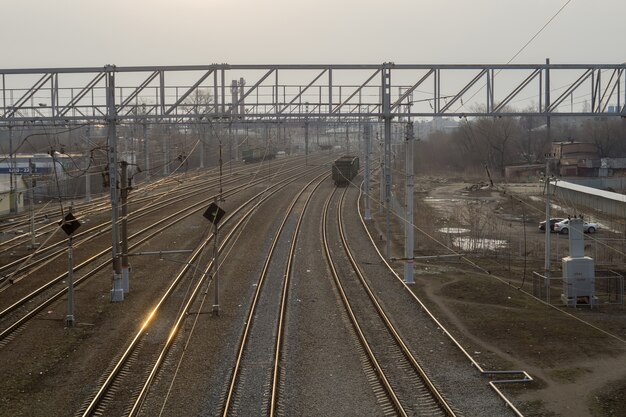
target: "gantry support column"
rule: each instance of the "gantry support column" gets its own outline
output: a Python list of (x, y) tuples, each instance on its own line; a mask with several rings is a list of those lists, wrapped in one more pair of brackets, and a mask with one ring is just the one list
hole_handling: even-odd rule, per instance
[(111, 297), (111, 302), (119, 302), (124, 300), (124, 292), (122, 282), (121, 264), (119, 252), (118, 205), (119, 198), (118, 189), (118, 173), (116, 119), (115, 90), (115, 66), (106, 66), (105, 70), (107, 73), (106, 97), (107, 105), (107, 114), (106, 118), (107, 126), (108, 161), (109, 173), (109, 183), (112, 219), (111, 218), (112, 252), (113, 278), (112, 282)]
[(147, 125), (148, 124), (144, 121), (142, 125), (143, 144), (144, 160), (144, 166), (143, 170), (145, 171), (147, 176), (149, 176), (150, 167), (149, 148), (147, 130), (148, 130)]
[[(545, 247), (545, 254), (544, 271), (545, 281), (544, 285), (545, 291), (545, 301), (550, 303), (550, 289), (551, 273), (550, 269), (551, 247), (550, 222), (550, 168), (551, 154), (547, 154), (546, 159), (545, 186), (546, 196), (546, 204)], [(550, 100), (550, 75), (549, 68), (546, 68), (545, 73), (545, 110), (548, 115), (549, 113), (551, 104)], [(552, 146), (551, 137), (551, 123), (549, 114), (546, 118), (547, 126), (546, 124), (547, 140), (550, 147)], [(546, 59), (546, 65), (549, 65), (549, 59)]]
[[(309, 125), (308, 116), (305, 117), (304, 127), (304, 131), (305, 151), (305, 165), (308, 166), (309, 145)], [(308, 109), (308, 104), (307, 107)]]
[(129, 190), (128, 171), (128, 162), (124, 160), (120, 162), (121, 168), (120, 184), (121, 204), (121, 261), (122, 283), (124, 294), (129, 294), (130, 269), (128, 253), (128, 229), (127, 225), (128, 219), (128, 209), (127, 198)]
[(385, 199), (386, 221), (386, 258), (390, 260), (391, 254), (390, 208), (391, 198), (391, 186), (392, 182), (391, 165), (391, 124), (393, 116), (391, 112), (391, 68), (392, 64), (387, 63), (383, 65), (382, 76), (382, 104), (384, 127), (384, 182), (385, 191), (384, 195)]
[(9, 160), (7, 165), (9, 166), (9, 212), (12, 214), (18, 214), (18, 204), (17, 181), (17, 170), (15, 162), (15, 158), (13, 148), (13, 126), (9, 125), (8, 129), (9, 131)]
[(406, 127), (406, 169), (405, 198), (406, 202), (405, 235), (405, 254), (404, 277), (404, 282), (408, 284), (414, 283), (414, 267), (413, 263), (414, 253), (414, 226), (413, 222), (414, 218), (413, 211), (414, 174), (414, 156), (413, 152), (414, 146), (414, 140), (413, 123), (409, 122)]
[(372, 129), (370, 124), (366, 123), (364, 127), (365, 153), (364, 151), (365, 167), (364, 194), (365, 200), (365, 211), (364, 216), (365, 220), (371, 220), (370, 195), (370, 165), (371, 143), (371, 139)]

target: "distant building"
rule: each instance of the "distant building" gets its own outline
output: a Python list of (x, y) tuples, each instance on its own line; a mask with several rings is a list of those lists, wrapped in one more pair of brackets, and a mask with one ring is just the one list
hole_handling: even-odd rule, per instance
[(83, 155), (56, 154), (54, 160), (49, 154), (41, 153), (33, 154), (14, 154), (11, 158), (7, 155), (0, 155), (0, 215), (10, 214), (11, 177), (14, 182), (14, 195), (16, 199), (15, 204), (18, 213), (23, 211), (24, 202), (29, 190), (31, 174), (35, 177), (36, 184), (33, 190), (33, 196), (35, 200), (46, 200), (53, 197), (70, 198), (76, 195), (77, 189), (75, 182), (80, 181), (71, 177), (68, 172), (77, 171), (78, 167), (86, 165)]
[(505, 167), (505, 179), (535, 179), (542, 176), (545, 169), (545, 164), (530, 164), (528, 165), (513, 165)]
[[(10, 185), (8, 179), (5, 182), (3, 178), (0, 182), (0, 215), (5, 215), (10, 214), (11, 204), (11, 200)], [(15, 205), (19, 213), (23, 210), (24, 202), (24, 195), (23, 190), (26, 186), (20, 176), (16, 178), (17, 184), (17, 189), (14, 194), (16, 199)]]
[(565, 141), (561, 142), (552, 142), (552, 153), (558, 161), (558, 173), (562, 176), (598, 176), (600, 165), (600, 159), (596, 145), (594, 143), (570, 141)]
[(601, 158), (600, 163), (599, 176), (601, 177), (622, 176), (626, 176), (626, 158)]

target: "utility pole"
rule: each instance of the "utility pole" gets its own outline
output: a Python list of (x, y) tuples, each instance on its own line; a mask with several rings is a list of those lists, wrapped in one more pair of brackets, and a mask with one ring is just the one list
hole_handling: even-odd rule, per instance
[(145, 171), (147, 176), (149, 174), (150, 167), (149, 148), (147, 130), (148, 130), (147, 125), (147, 124), (144, 119), (142, 126), (143, 140), (144, 162), (144, 166), (143, 171)]
[(163, 135), (163, 175), (168, 176), (170, 173), (170, 142), (169, 142), (172, 138), (172, 125), (168, 124), (165, 130), (165, 135)]
[(29, 188), (30, 228), (31, 242), (29, 246), (32, 249), (36, 249), (39, 245), (36, 241), (36, 236), (34, 214), (34, 188), (36, 184), (35, 174), (36, 168), (35, 164), (29, 159), (29, 178), (28, 182), (29, 184)]
[[(231, 114), (229, 118), (229, 174), (232, 175), (233, 145), (234, 136), (233, 135), (233, 121), (237, 119), (237, 116), (239, 112), (239, 108), (238, 104), (239, 98), (239, 91), (240, 89), (237, 80), (232, 80), (231, 85)], [(237, 126), (235, 126), (235, 130), (237, 130)]]
[[(219, 243), (218, 224), (217, 220), (213, 225), (213, 244), (213, 265), (212, 263), (214, 274), (213, 272), (214, 292), (214, 303), (212, 309), (214, 315), (219, 316), (220, 311), (219, 290)], [(214, 201), (217, 206), (217, 196)], [(221, 199), (221, 193), (220, 196)]]
[(17, 195), (17, 176), (15, 158), (13, 151), (13, 126), (9, 125), (8, 130), (9, 128), (9, 177), (10, 181), (9, 188), (9, 212), (13, 214), (18, 212)]
[[(545, 272), (545, 292), (546, 302), (550, 303), (550, 286), (551, 274), (550, 269), (551, 247), (550, 224), (550, 178), (551, 174), (550, 169), (550, 163), (553, 155), (549, 153), (546, 157), (545, 187), (546, 185), (546, 213), (545, 236), (545, 262), (544, 266)], [(545, 74), (545, 101), (546, 123), (547, 140), (550, 146), (552, 146), (551, 135), (551, 131), (550, 108), (551, 104), (550, 97), (550, 72), (548, 67), (546, 67)], [(546, 58), (546, 65), (550, 65), (550, 60)]]
[(384, 63), (382, 73), (382, 105), (384, 124), (384, 166), (385, 188), (386, 228), (386, 257), (390, 260), (391, 252), (390, 213), (391, 191), (392, 178), (391, 169), (391, 124), (392, 120), (391, 105), (391, 68), (392, 64)]
[(107, 103), (107, 128), (109, 179), (109, 189), (110, 193), (112, 218), (111, 223), (113, 277), (111, 293), (111, 302), (120, 302), (124, 300), (124, 290), (122, 284), (122, 277), (120, 260), (119, 255), (118, 207), (118, 178), (117, 139), (116, 119), (115, 88), (115, 70), (114, 66), (108, 65), (104, 68), (107, 73), (106, 99)]
[(90, 167), (90, 160), (87, 159), (85, 162), (86, 166), (85, 167), (85, 196), (84, 200), (87, 204), (88, 203), (92, 201), (91, 194), (91, 175), (89, 171)]
[(232, 160), (233, 160), (232, 156), (233, 148), (232, 144), (234, 138), (232, 128), (232, 118), (230, 118), (228, 126), (228, 135), (229, 155), (229, 175), (232, 176)]
[(91, 202), (91, 177), (89, 171), (91, 161), (90, 157), (91, 157), (89, 150), (89, 145), (91, 144), (91, 140), (90, 129), (88, 125), (85, 137), (83, 141), (83, 147), (86, 141), (87, 145), (85, 149), (85, 197), (84, 201), (87, 203)]
[(128, 241), (127, 222), (128, 218), (127, 199), (129, 187), (128, 186), (128, 161), (120, 161), (121, 169), (120, 186), (121, 196), (121, 261), (122, 283), (124, 294), (129, 294), (129, 276), (130, 270), (128, 252)]
[(550, 272), (551, 264), (551, 238), (550, 217), (551, 219), (550, 210), (550, 178), (551, 174), (550, 169), (550, 165), (552, 158), (552, 154), (546, 154), (546, 158), (545, 179), (544, 183), (545, 187), (545, 198), (546, 202), (545, 207), (545, 261), (544, 263), (545, 291), (546, 302), (550, 303), (550, 290), (551, 270)]
[(413, 199), (414, 185), (414, 156), (413, 152), (414, 146), (414, 139), (413, 122), (408, 122), (406, 128), (406, 147), (405, 151), (406, 155), (406, 176), (405, 191), (406, 207), (405, 230), (405, 257), (406, 259), (404, 269), (404, 282), (410, 284), (414, 284), (414, 266), (413, 262), (414, 254)]
[(72, 214), (70, 206), (69, 211), (59, 223), (61, 228), (68, 236), (68, 305), (66, 319), (66, 327), (73, 327), (75, 323), (74, 312), (74, 293), (73, 270), (73, 246), (72, 235), (80, 226), (79, 222)]
[(364, 183), (365, 203), (365, 220), (371, 220), (370, 195), (370, 164), (371, 142), (371, 136), (372, 130), (368, 122), (364, 126), (365, 152), (364, 151), (365, 159), (365, 179)]
[(309, 143), (309, 117), (308, 119), (309, 111), (309, 103), (305, 101), (305, 126), (304, 124), (305, 130), (305, 165), (309, 166), (308, 165)]
[(75, 325), (74, 308), (74, 293), (73, 270), (73, 250), (72, 237), (71, 234), (68, 238), (68, 303), (66, 319), (66, 327), (72, 327)]
[(346, 123), (346, 154), (349, 155), (350, 155), (350, 148), (349, 131), (349, 125), (350, 124)]
[(308, 103), (306, 103), (306, 113), (304, 126), (304, 130), (305, 152), (305, 165), (308, 166), (309, 143), (309, 131), (308, 110)]
[[(213, 202), (209, 206), (203, 215), (208, 220), (213, 224), (213, 258), (212, 265), (213, 275), (212, 273), (214, 288), (214, 302), (212, 310), (214, 315), (219, 316), (219, 259), (218, 261), (219, 253), (219, 245), (218, 224), (225, 213), (218, 205), (218, 197), (216, 196)], [(221, 200), (222, 195), (220, 191), (219, 200)]]
[(385, 168), (384, 145), (380, 138), (378, 130), (376, 133), (376, 138), (379, 148), (379, 153), (380, 175), (380, 185), (379, 208), (381, 215), (384, 211), (385, 191)]

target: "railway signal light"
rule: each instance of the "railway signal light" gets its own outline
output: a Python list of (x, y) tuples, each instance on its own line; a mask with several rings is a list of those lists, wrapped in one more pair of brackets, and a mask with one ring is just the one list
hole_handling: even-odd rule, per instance
[(65, 233), (70, 236), (81, 226), (80, 222), (73, 216), (71, 212), (67, 212), (69, 213), (58, 223)]
[(215, 202), (214, 202), (209, 205), (209, 206), (205, 212), (204, 212), (203, 216), (210, 221), (213, 225), (217, 226), (217, 225), (224, 215), (225, 211), (218, 206)]

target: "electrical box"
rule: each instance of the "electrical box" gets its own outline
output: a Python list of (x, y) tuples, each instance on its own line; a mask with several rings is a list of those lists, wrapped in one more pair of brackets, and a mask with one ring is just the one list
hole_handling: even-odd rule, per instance
[(595, 267), (594, 260), (589, 257), (573, 257), (569, 256), (562, 259), (563, 281), (563, 292), (561, 296), (563, 302), (568, 306), (574, 307), (578, 305), (584, 305), (593, 306), (596, 304), (595, 289)]

